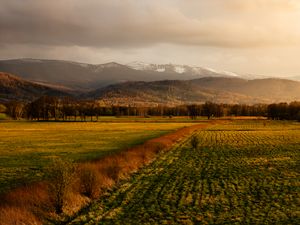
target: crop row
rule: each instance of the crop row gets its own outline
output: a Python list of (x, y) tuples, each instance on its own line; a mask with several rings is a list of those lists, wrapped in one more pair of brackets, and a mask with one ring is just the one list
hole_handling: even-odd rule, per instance
[(173, 150), (163, 155), (149, 166), (138, 173), (129, 181), (122, 184), (93, 205), (85, 212), (74, 220), (72, 224), (92, 223), (107, 224), (252, 224), (297, 224), (300, 215), (299, 208), (300, 200), (299, 161), (300, 135), (299, 130), (295, 131), (285, 130), (281, 132), (282, 138), (278, 138), (279, 132), (269, 130), (256, 132), (238, 129), (228, 129), (224, 124), (220, 129), (199, 131), (196, 135), (200, 138), (200, 144), (198, 148), (192, 148), (189, 140), (178, 146)]

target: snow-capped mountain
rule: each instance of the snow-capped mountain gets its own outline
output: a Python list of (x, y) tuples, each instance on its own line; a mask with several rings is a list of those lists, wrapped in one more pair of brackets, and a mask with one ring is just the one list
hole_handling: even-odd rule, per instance
[(295, 76), (291, 77), (287, 77), (287, 79), (298, 81), (300, 81), (300, 76)]
[(106, 86), (112, 84), (129, 81), (148, 81), (171, 80), (188, 80), (197, 79), (205, 77), (235, 77), (249, 79), (254, 79), (249, 76), (242, 75), (224, 71), (220, 71), (204, 67), (173, 64), (155, 64), (140, 62), (135, 62), (124, 65), (116, 62), (111, 62), (103, 64), (91, 64), (61, 60), (29, 59), (13, 59), (11, 60), (0, 60), (0, 71), (10, 73), (31, 81), (45, 84), (64, 85), (64, 86), (72, 89), (89, 90)]
[(2, 82), (0, 78), (0, 94), (3, 101), (11, 99), (21, 99), (25, 96), (29, 99), (40, 96), (44, 93), (56, 95), (67, 94), (73, 95), (78, 95), (92, 99), (103, 98), (114, 104), (118, 101), (128, 104), (128, 99), (137, 102), (159, 104), (182, 104), (199, 103), (207, 101), (234, 103), (251, 103), (295, 101), (299, 99), (299, 82), (282, 79), (266, 79), (261, 76), (254, 80), (255, 75), (238, 75), (234, 73), (214, 70), (209, 68), (174, 64), (150, 64), (139, 62), (124, 65), (114, 62), (103, 64), (90, 64), (59, 60), (27, 59), (15, 59), (13, 60), (0, 60), (0, 71), (14, 75), (2, 75)]
[(133, 69), (143, 71), (154, 71), (164, 73), (165, 73), (188, 74), (193, 76), (196, 78), (208, 76), (218, 77), (223, 76), (237, 77), (241, 76), (237, 74), (232, 72), (224, 71), (218, 71), (210, 68), (194, 66), (183, 65), (173, 64), (151, 64), (143, 62), (137, 61), (136, 61), (129, 63), (125, 65)]

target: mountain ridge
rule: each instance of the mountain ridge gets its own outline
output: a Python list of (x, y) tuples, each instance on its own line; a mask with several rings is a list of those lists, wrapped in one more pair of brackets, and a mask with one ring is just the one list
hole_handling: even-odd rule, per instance
[[(46, 93), (57, 95), (70, 95), (81, 98), (96, 99), (104, 101), (108, 104), (133, 105), (162, 105), (194, 104), (202, 103), (206, 101), (212, 101), (220, 103), (243, 104), (269, 103), (276, 102), (287, 102), (300, 100), (300, 82), (279, 78), (245, 79), (237, 75), (233, 76), (221, 74), (211, 69), (210, 70), (200, 67), (190, 67), (185, 65), (169, 64), (145, 64), (131, 65), (134, 69), (128, 66), (113, 62), (102, 64), (90, 64), (67, 61), (55, 60), (27, 59), (17, 59), (13, 60), (0, 61), (0, 69), (15, 71), (25, 71), (23, 75), (2, 72), (2, 81), (0, 83), (0, 93), (2, 100), (17, 99), (23, 99), (30, 100)], [(5, 73), (10, 75), (10, 80), (15, 83), (7, 86), (8, 80), (3, 77)], [(194, 70), (194, 72), (186, 73)]]
[(63, 91), (60, 89), (51, 87), (32, 82), (23, 79), (14, 75), (8, 73), (0, 72), (0, 102), (5, 102), (13, 100), (31, 101), (43, 95), (56, 96), (69, 96), (70, 94), (71, 93)]
[(160, 64), (146, 63), (139, 61), (135, 61), (124, 65), (133, 69), (143, 71), (151, 71), (164, 72), (168, 71), (175, 72), (181, 74), (186, 73), (190, 73), (194, 75), (203, 76), (204, 72), (207, 76), (212, 76), (216, 77), (223, 76), (231, 76), (236, 77), (241, 76), (235, 73), (226, 71), (218, 71), (210, 68), (197, 66), (193, 66), (181, 64), (171, 64), (173, 63), (165, 64)]
[(209, 76), (229, 76), (225, 74), (218, 74), (212, 71), (198, 67), (199, 72), (192, 72), (191, 68), (186, 66), (185, 69), (189, 68), (189, 72), (178, 73), (178, 72), (172, 70), (170, 64), (168, 70), (161, 72), (153, 70), (137, 70), (126, 65), (114, 62), (112, 62), (101, 64), (91, 64), (68, 61), (61, 60), (37, 59), (12, 59), (10, 60), (0, 60), (0, 71), (17, 75), (24, 79), (36, 82), (47, 83), (54, 85), (62, 85), (68, 88), (75, 89), (81, 91), (85, 91), (117, 83), (129, 81), (145, 81), (168, 80), (186, 80)]
[(73, 96), (82, 99), (98, 100), (103, 102), (107, 105), (122, 105), (143, 106), (166, 105), (172, 106), (184, 104), (198, 104), (210, 101), (218, 103), (239, 104), (274, 103), (275, 102), (288, 102), (300, 100), (300, 82), (283, 79), (274, 78), (249, 80), (233, 77), (207, 77), (190, 80), (166, 80), (149, 82), (141, 81), (129, 81), (121, 83), (109, 85), (107, 87), (103, 87), (81, 94), (77, 92), (67, 90), (58, 86), (51, 86), (25, 80), (16, 76), (6, 73), (0, 72), (0, 101), (19, 100), (30, 101), (43, 95), (64, 96)]
[(149, 82), (128, 82), (120, 84), (116, 84), (95, 90), (84, 95), (86, 98), (103, 100), (106, 104), (129, 105), (171, 105), (169, 106), (184, 104), (200, 104), (209, 101), (218, 103), (239, 104), (251, 104), (281, 102), (288, 102), (300, 100), (300, 82), (281, 79), (269, 78), (265, 79), (249, 80), (238, 78), (210, 77), (184, 81), (174, 80), (169, 80)]

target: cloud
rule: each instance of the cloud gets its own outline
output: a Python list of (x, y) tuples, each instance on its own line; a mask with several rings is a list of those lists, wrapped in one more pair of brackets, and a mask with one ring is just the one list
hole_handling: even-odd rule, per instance
[(268, 10), (270, 12), (295, 11), (299, 10), (300, 6), (300, 4), (298, 0), (224, 0), (226, 1), (222, 1), (225, 7), (225, 8), (230, 9), (241, 12), (242, 11), (264, 11)]
[[(273, 13), (290, 9), (297, 11), (298, 2), (290, 0), (242, 0), (172, 1), (156, 1), (144, 0), (140, 1), (128, 0), (112, 0), (108, 1), (100, 0), (61, 0), (56, 2), (50, 1), (20, 0), (12, 0), (0, 3), (0, 44), (16, 44), (58, 46), (67, 46), (123, 48), (142, 47), (165, 43), (184, 45), (228, 47), (241, 48), (283, 45), (299, 44), (299, 23), (290, 24), (290, 18), (299, 18), (298, 15), (288, 16), (278, 19)], [(236, 13), (236, 16), (228, 13), (228, 9), (240, 12), (252, 12), (258, 9), (259, 13), (253, 15)], [(195, 9), (199, 15), (191, 16)], [(185, 7), (186, 10), (180, 10), (183, 3)], [(209, 16), (205, 17), (206, 13), (210, 12)]]
[(137, 60), (141, 60), (157, 63), (168, 63), (172, 62), (207, 66), (221, 70), (226, 70), (243, 73), (274, 74), (284, 75), (288, 74), (299, 75), (300, 29), (300, 0), (294, 0), (83, 0), (2, 0), (0, 4), (0, 59), (27, 57), (61, 59), (95, 63), (118, 61), (122, 63)]

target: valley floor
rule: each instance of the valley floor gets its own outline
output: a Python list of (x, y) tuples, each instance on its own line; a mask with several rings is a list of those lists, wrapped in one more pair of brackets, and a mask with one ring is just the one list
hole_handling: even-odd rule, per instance
[(154, 162), (137, 173), (129, 180), (123, 182), (80, 213), (72, 220), (69, 224), (299, 224), (300, 220), (300, 168), (299, 164), (300, 154), (300, 124), (291, 122), (251, 121), (234, 121), (197, 131), (194, 135), (198, 136), (201, 144), (196, 148), (192, 148), (189, 139), (177, 145), (170, 151), (161, 155)]
[(0, 194), (14, 188), (25, 184), (43, 179), (45, 169), (54, 158), (70, 159), (77, 162), (98, 159), (107, 155), (141, 144), (147, 140), (172, 132), (185, 126), (190, 126), (194, 125), (193, 121), (185, 122), (176, 119), (164, 120), (159, 123), (156, 122), (157, 119), (148, 119), (147, 122), (143, 121), (139, 121), (139, 118), (108, 118), (100, 122), (43, 122), (21, 121), (5, 121), (0, 123)]

